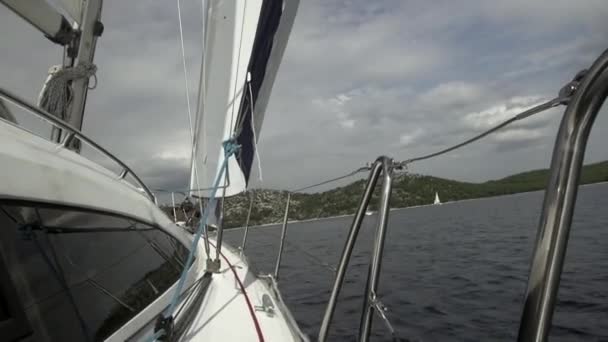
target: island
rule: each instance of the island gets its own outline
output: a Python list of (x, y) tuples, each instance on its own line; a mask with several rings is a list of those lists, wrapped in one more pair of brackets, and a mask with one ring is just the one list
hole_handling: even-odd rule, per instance
[[(425, 175), (406, 173), (395, 176), (390, 202), (391, 208), (403, 208), (422, 205), (432, 204), (435, 198), (435, 192), (439, 193), (442, 202), (447, 202), (520, 193), (545, 189), (548, 181), (548, 169), (523, 172), (496, 180), (492, 180), (480, 183), (464, 182)], [(289, 214), (289, 220), (303, 220), (355, 214), (365, 185), (365, 179), (360, 179), (345, 186), (318, 193), (292, 193)], [(226, 199), (224, 224), (226, 228), (241, 227), (245, 225), (250, 200), (253, 195), (254, 202), (250, 218), (250, 226), (282, 222), (288, 191), (268, 189), (250, 189), (249, 191)], [(580, 184), (588, 184), (608, 181), (608, 160), (583, 166)], [(377, 187), (370, 204), (370, 211), (377, 211), (379, 188)], [(172, 206), (162, 206), (168, 215), (172, 216)], [(183, 212), (178, 210), (178, 221), (184, 221)]]

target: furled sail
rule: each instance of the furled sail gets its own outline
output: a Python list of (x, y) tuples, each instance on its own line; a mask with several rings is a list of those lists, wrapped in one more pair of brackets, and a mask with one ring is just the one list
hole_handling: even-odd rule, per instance
[(238, 155), (228, 158), (228, 176), (220, 179), (221, 192), (217, 195), (231, 196), (244, 191), (248, 183), (253, 163), (256, 145), (271, 90), (294, 21), (299, 0), (236, 0), (232, 1), (212, 0), (208, 2), (205, 30), (205, 49), (203, 57), (194, 135), (190, 188), (194, 196), (209, 197), (214, 181), (224, 162), (224, 153), (222, 142), (234, 137), (241, 147)]

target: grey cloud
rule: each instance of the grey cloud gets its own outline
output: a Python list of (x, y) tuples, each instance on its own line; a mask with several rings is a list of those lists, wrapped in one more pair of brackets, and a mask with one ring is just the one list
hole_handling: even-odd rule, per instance
[(494, 145), (495, 151), (499, 153), (517, 151), (517, 150), (528, 149), (546, 140), (546, 137), (540, 136), (531, 136), (527, 138), (521, 138), (516, 140), (512, 140), (504, 141), (499, 144)]
[[(559, 0), (551, 3), (523, 0), (496, 3), (483, 1), (333, 1), (303, 0), (271, 98), (259, 143), (265, 182), (259, 184), (254, 167), (253, 186), (293, 188), (313, 183), (358, 167), (381, 154), (402, 158), (429, 152), (467, 138), (480, 130), (462, 122), (462, 117), (508, 101), (515, 96), (539, 95), (550, 98), (579, 69), (587, 66), (607, 44), (606, 6), (600, 1), (575, 2)], [(97, 50), (99, 87), (90, 93), (84, 130), (131, 165), (152, 187), (181, 188), (187, 186), (190, 143), (178, 34), (176, 2), (154, 1), (116, 1), (105, 3), (103, 18), (106, 30)], [(538, 132), (536, 140), (516, 139), (499, 141), (493, 138), (459, 152), (460, 157), (448, 157), (415, 165), (415, 171), (466, 180), (497, 178), (509, 173), (546, 166), (550, 155), (521, 147), (551, 145), (560, 114), (547, 114), (512, 128)], [(0, 74), (9, 87), (35, 101), (49, 66), (60, 62), (61, 51), (3, 8), (0, 12), (1, 43), (3, 47)], [(194, 108), (201, 52), (201, 32), (200, 1), (182, 0), (191, 100)], [(513, 162), (504, 168), (486, 166), (512, 156)], [(591, 148), (593, 158), (607, 158), (606, 149)], [(339, 105), (331, 101), (347, 95), (350, 99)], [(608, 126), (608, 121), (598, 121), (599, 131)], [(596, 136), (598, 146), (606, 141), (603, 136)]]

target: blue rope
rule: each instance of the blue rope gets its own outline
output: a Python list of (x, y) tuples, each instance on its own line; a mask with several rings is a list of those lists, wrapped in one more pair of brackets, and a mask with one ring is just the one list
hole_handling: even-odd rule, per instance
[[(217, 191), (220, 186), (220, 182), (223, 175), (227, 174), (229, 157), (237, 153), (240, 147), (233, 138), (223, 142), (222, 144), (224, 151), (224, 160), (220, 170), (216, 176), (206, 209), (201, 218), (196, 234), (194, 238), (185, 264), (183, 269), (176, 289), (169, 307), (163, 316), (165, 319), (173, 315), (178, 303), (180, 294), (182, 292), (185, 281), (187, 277), (188, 270), (191, 265), (199, 243), (201, 236), (205, 229), (210, 209), (215, 204)], [(153, 337), (153, 341), (164, 335), (165, 331), (161, 328)], [(162, 334), (158, 334), (162, 331)]]

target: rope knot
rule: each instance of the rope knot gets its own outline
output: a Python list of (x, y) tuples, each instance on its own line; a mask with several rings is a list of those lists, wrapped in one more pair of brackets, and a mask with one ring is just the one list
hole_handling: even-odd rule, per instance
[(241, 145), (238, 144), (234, 138), (230, 138), (222, 143), (224, 150), (225, 157), (228, 157), (232, 155), (237, 153), (240, 149)]

